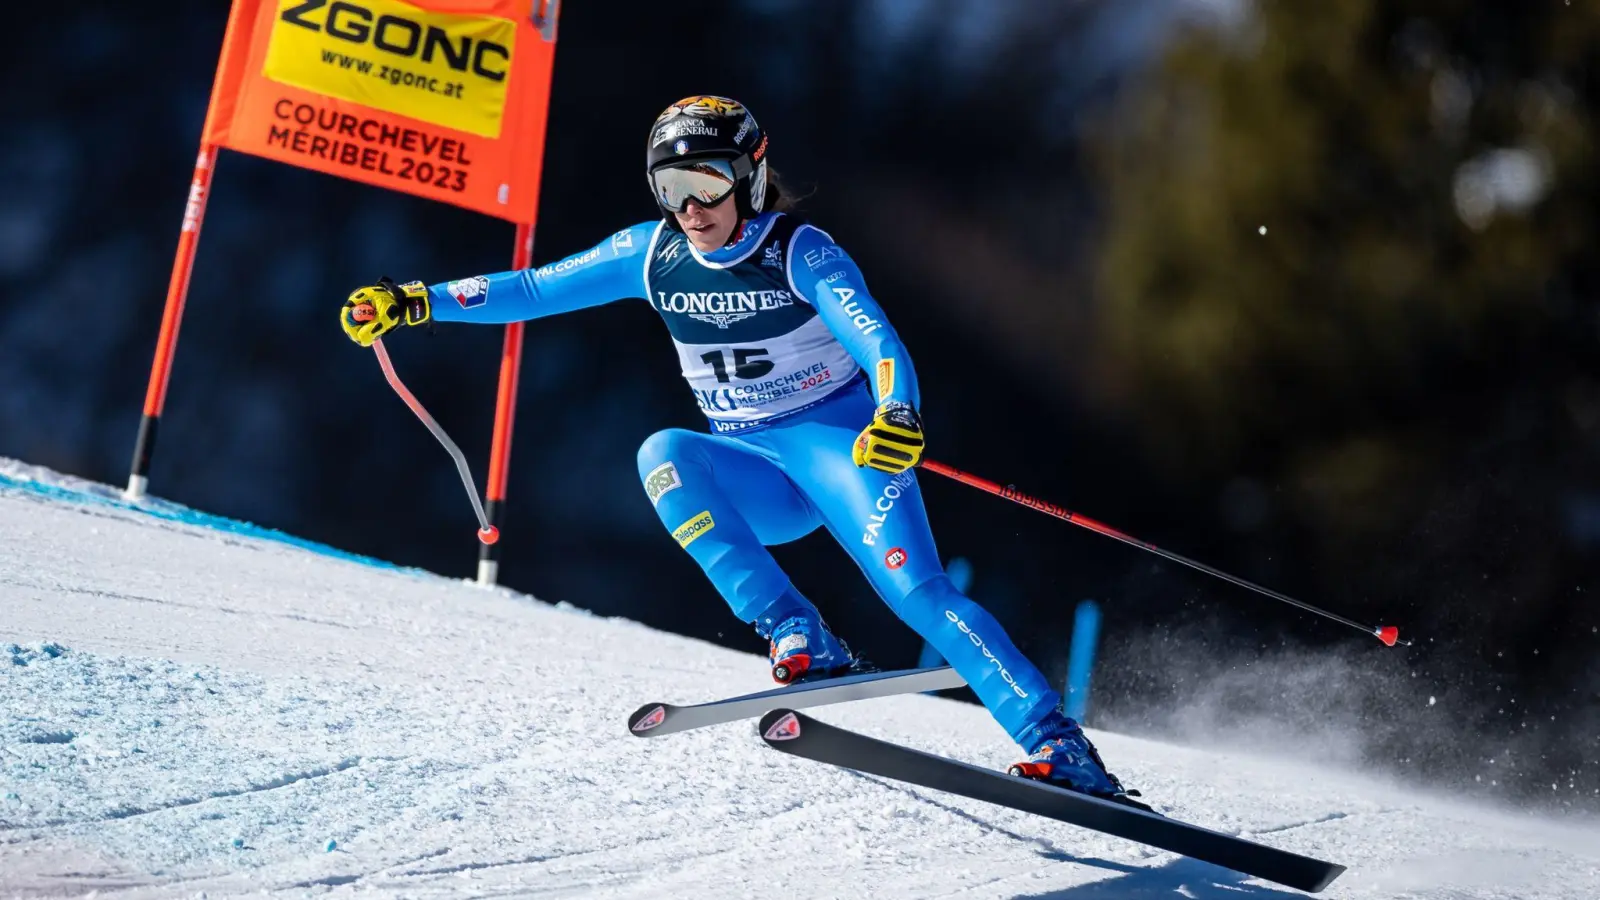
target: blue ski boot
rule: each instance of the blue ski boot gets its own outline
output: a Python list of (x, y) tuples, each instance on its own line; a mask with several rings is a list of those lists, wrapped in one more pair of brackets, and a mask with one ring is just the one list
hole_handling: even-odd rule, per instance
[(1053, 709), (1031, 732), (1037, 742), (1027, 761), (1014, 764), (1008, 770), (1011, 775), (1034, 779), (1059, 787), (1152, 812), (1151, 807), (1132, 798), (1140, 796), (1139, 792), (1126, 790), (1117, 778), (1107, 771), (1096, 749), (1084, 734), (1077, 722)]
[(772, 677), (778, 684), (787, 685), (841, 675), (853, 669), (856, 662), (846, 645), (833, 635), (824, 622), (809, 611), (797, 611), (780, 619), (768, 632), (758, 620), (757, 627), (769, 641), (769, 655)]

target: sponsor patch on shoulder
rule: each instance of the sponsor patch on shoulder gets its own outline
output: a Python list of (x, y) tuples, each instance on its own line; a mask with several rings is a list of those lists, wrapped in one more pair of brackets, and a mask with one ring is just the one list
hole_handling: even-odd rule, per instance
[(447, 293), (454, 298), (462, 308), (472, 308), (484, 305), (487, 301), (487, 296), (489, 289), (489, 279), (485, 276), (475, 276), (470, 278), (449, 282), (446, 287)]

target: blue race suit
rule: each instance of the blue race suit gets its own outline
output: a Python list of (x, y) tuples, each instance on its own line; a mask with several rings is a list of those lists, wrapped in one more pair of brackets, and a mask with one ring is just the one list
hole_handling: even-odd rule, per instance
[(938, 558), (914, 471), (893, 475), (853, 464), (852, 442), (884, 400), (918, 405), (917, 379), (909, 357), (850, 257), (825, 232), (781, 213), (766, 213), (746, 223), (737, 242), (705, 255), (662, 221), (634, 225), (591, 249), (534, 270), (512, 271), (429, 286), (434, 317), (443, 322), (505, 323), (538, 318), (631, 297), (645, 297), (662, 317), (677, 347), (684, 375), (711, 424), (712, 434), (670, 428), (650, 436), (637, 454), (640, 477), (663, 524), (706, 573), (739, 618), (751, 623), (775, 607), (812, 606), (795, 589), (765, 546), (793, 541), (823, 525), (847, 551), (894, 612), (946, 658), (1015, 741), (1032, 751), (1034, 725), (1060, 701), (1041, 673), (1017, 650), (994, 617), (953, 587)]

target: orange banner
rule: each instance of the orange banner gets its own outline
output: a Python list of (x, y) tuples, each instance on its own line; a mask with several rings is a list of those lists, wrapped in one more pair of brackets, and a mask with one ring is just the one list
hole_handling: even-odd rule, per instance
[(554, 52), (556, 0), (234, 0), (202, 141), (398, 191), (436, 199), (518, 223), (534, 223), (540, 183)]

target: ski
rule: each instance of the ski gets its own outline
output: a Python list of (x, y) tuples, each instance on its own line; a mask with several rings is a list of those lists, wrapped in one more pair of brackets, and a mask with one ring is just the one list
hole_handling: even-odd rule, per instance
[(966, 682), (948, 666), (876, 672), (834, 677), (696, 705), (680, 706), (656, 702), (644, 704), (628, 718), (629, 730), (638, 737), (653, 737), (757, 716), (775, 707), (806, 708), (850, 701), (962, 687)]
[(784, 753), (1040, 815), (1187, 856), (1307, 892), (1319, 892), (1346, 870), (1344, 866), (1284, 851), (1138, 809), (887, 742), (823, 723), (788, 709), (772, 709), (758, 722), (759, 733), (769, 746)]

